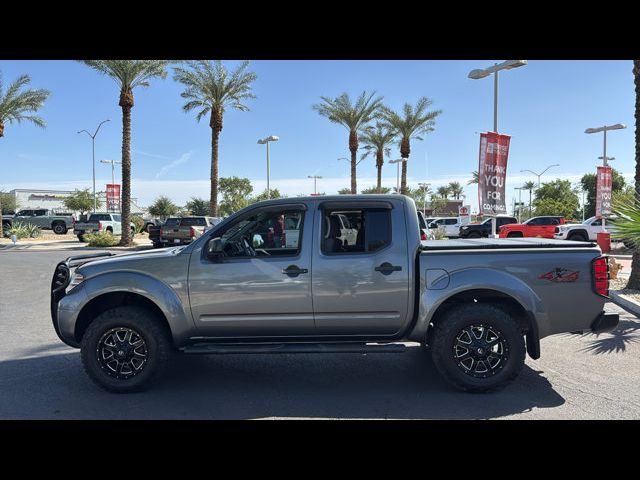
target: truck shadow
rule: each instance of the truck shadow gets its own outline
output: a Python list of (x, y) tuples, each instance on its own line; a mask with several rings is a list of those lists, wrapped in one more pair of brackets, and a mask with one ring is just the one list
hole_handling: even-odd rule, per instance
[(163, 378), (148, 392), (125, 395), (110, 394), (93, 385), (84, 372), (78, 351), (46, 348), (31, 352), (32, 357), (0, 362), (0, 418), (121, 419), (234, 419), (279, 418), (333, 418), (356, 419), (379, 418), (414, 419), (481, 419), (506, 417), (537, 409), (558, 407), (566, 402), (540, 372), (526, 366), (515, 381), (498, 392), (486, 394), (469, 394), (453, 390), (440, 378), (428, 354), (416, 347), (403, 354), (243, 355), (203, 356), (177, 356), (168, 367)]

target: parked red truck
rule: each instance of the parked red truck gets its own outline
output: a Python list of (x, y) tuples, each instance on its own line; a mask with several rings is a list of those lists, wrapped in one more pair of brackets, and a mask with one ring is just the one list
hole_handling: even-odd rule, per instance
[(564, 217), (558, 216), (541, 216), (537, 217), (533, 217), (520, 224), (507, 224), (500, 227), (499, 234), (499, 238), (529, 237), (548, 238), (553, 240), (556, 227), (566, 223)]

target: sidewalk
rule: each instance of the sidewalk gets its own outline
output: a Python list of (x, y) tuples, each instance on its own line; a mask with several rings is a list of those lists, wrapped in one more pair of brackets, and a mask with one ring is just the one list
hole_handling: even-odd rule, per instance
[(15, 244), (6, 242), (0, 243), (0, 252), (19, 251), (46, 251), (69, 250), (110, 250), (119, 251), (117, 250), (127, 251), (144, 250), (152, 248), (152, 242), (147, 238), (135, 236), (134, 241), (135, 245), (131, 247), (89, 247), (87, 243), (82, 243), (77, 240), (31, 241), (19, 241)]

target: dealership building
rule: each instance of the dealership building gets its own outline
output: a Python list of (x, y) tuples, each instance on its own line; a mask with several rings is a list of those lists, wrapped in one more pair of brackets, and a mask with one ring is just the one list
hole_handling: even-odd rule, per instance
[[(17, 206), (17, 210), (34, 209), (48, 209), (57, 212), (64, 212), (68, 211), (64, 205), (64, 200), (75, 193), (74, 191), (52, 190), (20, 189), (15, 189), (8, 192), (9, 194), (14, 196)], [(146, 210), (138, 206), (135, 198), (131, 198), (131, 214), (145, 214)], [(104, 211), (106, 207), (106, 192), (96, 192), (96, 196), (102, 205), (100, 210)]]

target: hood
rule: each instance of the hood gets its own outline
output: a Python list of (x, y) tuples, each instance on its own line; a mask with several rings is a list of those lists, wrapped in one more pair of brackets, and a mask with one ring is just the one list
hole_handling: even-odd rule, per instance
[(180, 247), (174, 247), (131, 253), (104, 258), (88, 262), (78, 267), (77, 272), (90, 276), (97, 273), (110, 270), (130, 269), (137, 269), (143, 265), (156, 264), (166, 259), (173, 259), (187, 247), (185, 245)]

